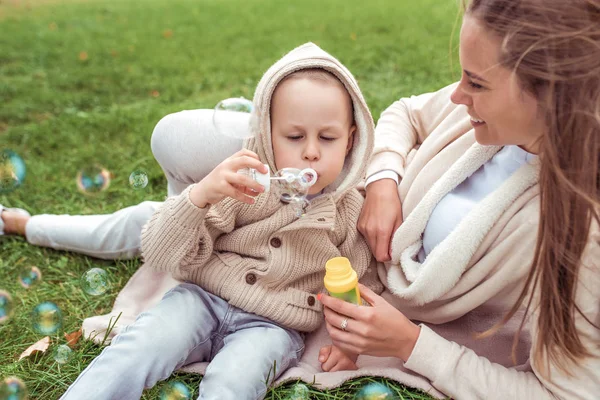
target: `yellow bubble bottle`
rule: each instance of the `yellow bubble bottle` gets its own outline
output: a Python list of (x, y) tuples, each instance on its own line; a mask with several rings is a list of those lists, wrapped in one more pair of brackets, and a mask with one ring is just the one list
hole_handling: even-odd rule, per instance
[(326, 262), (326, 272), (324, 280), (324, 286), (332, 297), (335, 297), (354, 304), (361, 305), (361, 299), (358, 284), (358, 278), (356, 272), (353, 270), (349, 260), (344, 257), (335, 257)]

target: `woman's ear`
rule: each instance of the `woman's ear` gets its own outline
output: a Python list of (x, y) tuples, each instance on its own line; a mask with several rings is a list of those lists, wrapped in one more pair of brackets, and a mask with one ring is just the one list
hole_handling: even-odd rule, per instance
[(354, 138), (354, 133), (355, 133), (357, 128), (356, 125), (352, 125), (349, 131), (349, 135), (348, 140), (346, 151), (346, 155), (349, 153), (353, 146)]

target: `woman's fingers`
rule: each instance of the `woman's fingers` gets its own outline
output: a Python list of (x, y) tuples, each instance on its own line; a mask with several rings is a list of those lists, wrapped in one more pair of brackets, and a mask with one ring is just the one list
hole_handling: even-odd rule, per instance
[(338, 328), (340, 327), (335, 327), (326, 320), (326, 328), (328, 331), (333, 342), (333, 344), (341, 349), (354, 354), (361, 354), (361, 350), (355, 344), (359, 338), (358, 336), (352, 333), (343, 331)]
[(381, 262), (390, 260), (390, 248), (391, 236), (395, 229), (402, 222), (398, 220), (402, 215), (400, 198), (398, 194), (397, 183), (391, 179), (382, 179), (372, 183), (366, 189), (366, 196), (358, 223), (358, 229), (365, 237), (376, 259)]
[(390, 259), (391, 230), (388, 230), (387, 227), (382, 227), (377, 230), (376, 237), (376, 247), (375, 249), (376, 259), (381, 262), (389, 261)]
[(392, 233), (394, 226), (395, 220), (390, 220), (388, 215), (379, 215), (377, 210), (372, 207), (378, 207), (372, 203), (365, 202), (359, 222), (358, 229), (366, 239), (368, 244), (376, 259), (381, 262), (389, 260), (390, 246)]
[(377, 236), (372, 234), (370, 226), (370, 215), (371, 207), (369, 202), (369, 198), (367, 198), (364, 203), (360, 213), (359, 218), (357, 225), (358, 230), (363, 236), (366, 240), (368, 245), (372, 252), (377, 248)]
[(397, 214), (396, 219), (394, 223), (393, 228), (390, 234), (390, 236), (388, 240), (388, 257), (387, 261), (391, 260), (392, 254), (392, 247), (391, 243), (393, 239), (395, 233), (401, 225), (403, 222), (403, 215), (402, 208), (400, 207)]
[(325, 307), (330, 309), (341, 315), (355, 319), (359, 319), (363, 314), (365, 307), (350, 303), (330, 296), (326, 294), (322, 294), (317, 297)]
[[(324, 308), (324, 313), (326, 321), (338, 329), (344, 331), (348, 332), (352, 332), (350, 325), (356, 322), (350, 318), (339, 314), (329, 309)], [(345, 329), (342, 329), (342, 324), (345, 324)]]
[(378, 300), (383, 298), (375, 293), (369, 288), (363, 284), (359, 283), (359, 289), (361, 296), (361, 298), (369, 303), (370, 305), (374, 307), (380, 301)]

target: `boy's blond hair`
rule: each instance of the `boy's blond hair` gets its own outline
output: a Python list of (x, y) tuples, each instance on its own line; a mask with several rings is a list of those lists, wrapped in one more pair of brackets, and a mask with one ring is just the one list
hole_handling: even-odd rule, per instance
[(350, 94), (345, 86), (333, 73), (321, 68), (308, 68), (295, 71), (286, 76), (279, 82), (278, 86), (288, 80), (295, 79), (306, 79), (333, 85), (343, 89), (347, 96), (349, 102), (351, 113), (351, 119), (350, 124), (354, 125), (354, 104), (350, 95)]

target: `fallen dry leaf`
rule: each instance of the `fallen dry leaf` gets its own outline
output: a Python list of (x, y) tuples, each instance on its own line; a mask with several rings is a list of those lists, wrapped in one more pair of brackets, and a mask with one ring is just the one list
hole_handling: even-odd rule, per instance
[(79, 59), (80, 61), (84, 61), (88, 60), (88, 53), (85, 51), (81, 51), (79, 54)]
[(50, 344), (50, 340), (49, 336), (47, 336), (42, 339), (27, 348), (19, 357), (19, 361), (24, 358), (32, 355), (36, 355), (38, 353), (45, 353), (48, 348)]
[(70, 348), (74, 348), (75, 346), (78, 342), (82, 335), (82, 333), (81, 328), (80, 330), (67, 334), (68, 333), (64, 333), (65, 339), (66, 337), (67, 343), (66, 343)]

